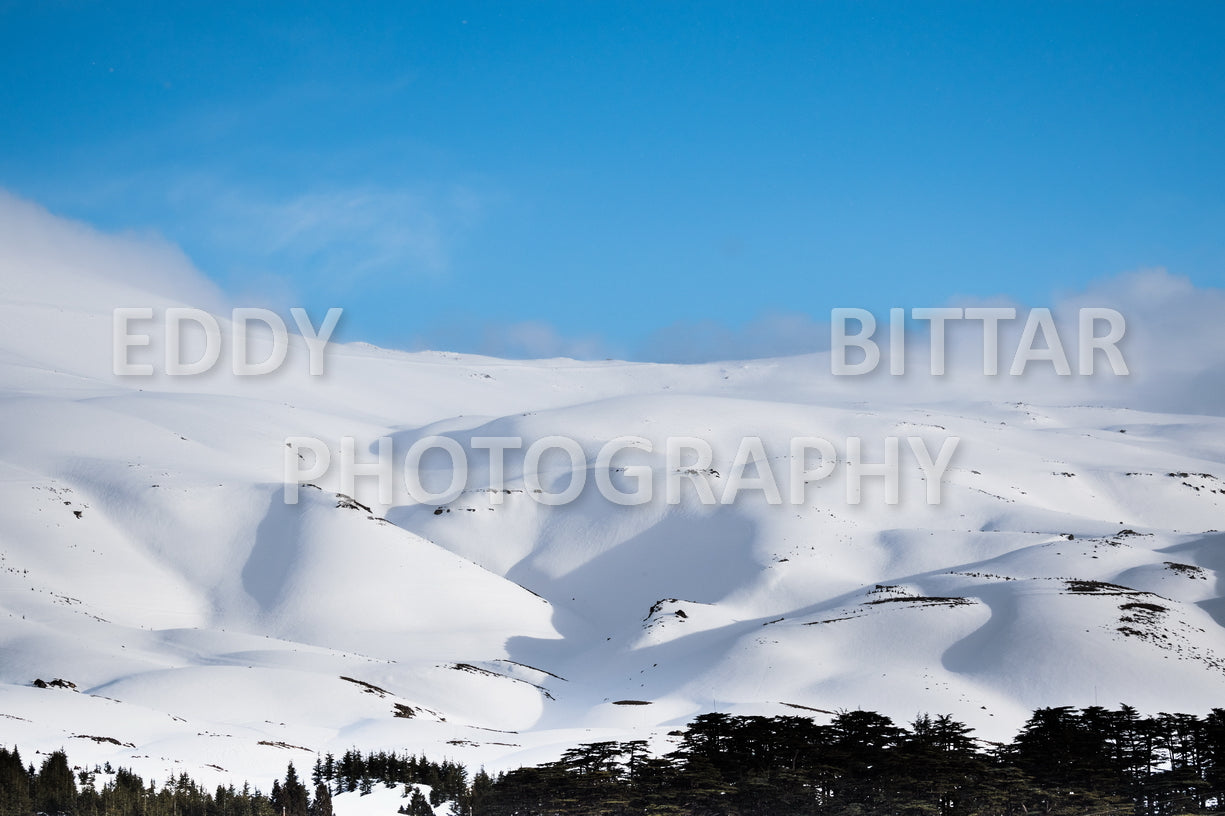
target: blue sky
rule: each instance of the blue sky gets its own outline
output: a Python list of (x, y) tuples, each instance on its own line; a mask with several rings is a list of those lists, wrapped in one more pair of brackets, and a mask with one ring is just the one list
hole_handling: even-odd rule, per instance
[(1161, 266), (1204, 287), (1225, 288), (1225, 3), (594, 3), (136, 4), (0, 2), (0, 187), (106, 229), (157, 233), (182, 247), (198, 267), (239, 300), (279, 309), (345, 307), (344, 339), (485, 353), (686, 360), (798, 352), (821, 345), (830, 307), (938, 306), (954, 299), (1006, 298), (1034, 306), (1109, 275)]

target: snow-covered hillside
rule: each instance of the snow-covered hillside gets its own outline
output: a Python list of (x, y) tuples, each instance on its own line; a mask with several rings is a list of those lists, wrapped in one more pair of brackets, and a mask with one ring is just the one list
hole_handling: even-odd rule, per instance
[[(309, 377), (301, 337), (276, 375), (117, 377), (112, 372), (112, 310), (117, 307), (207, 307), (228, 331), (229, 308), (173, 250), (97, 234), (7, 201), (0, 280), (0, 740), (27, 753), (65, 747), (74, 761), (130, 766), (159, 779), (182, 769), (205, 781), (249, 779), (264, 786), (292, 760), (303, 768), (321, 751), (407, 749), (497, 769), (550, 758), (576, 742), (635, 737), (667, 745), (666, 733), (701, 711), (810, 715), (863, 706), (905, 720), (920, 712), (951, 713), (988, 738), (1007, 738), (1034, 706), (1131, 703), (1143, 710), (1204, 711), (1225, 701), (1225, 420), (1213, 415), (1136, 410), (1163, 397), (1098, 382), (830, 378), (828, 355), (686, 367), (615, 362), (507, 361), (434, 352), (409, 354), (357, 344), (329, 347), (324, 377)], [(338, 459), (343, 436), (357, 439), (359, 461), (374, 461), (376, 440), (390, 437), (400, 460), (416, 439), (446, 435), (473, 451), (473, 436), (570, 437), (590, 460), (613, 437), (641, 436), (655, 451), (625, 458), (654, 472), (657, 498), (633, 508), (610, 503), (590, 484), (575, 503), (547, 507), (523, 483), (519, 457), (508, 455), (506, 490), (492, 494), (486, 459), (474, 456), (468, 490), (441, 508), (411, 502), (401, 485), (391, 503), (379, 503), (374, 478), (360, 478), (349, 497), (334, 468), (285, 504), (283, 478), (288, 436), (318, 437)], [(890, 505), (870, 478), (861, 504), (847, 503), (845, 466), (809, 488), (804, 504), (771, 504), (752, 491), (723, 504), (663, 500), (668, 437), (696, 437), (711, 443), (714, 460), (695, 477), (723, 492), (740, 439), (756, 436), (781, 464), (794, 437), (823, 437), (845, 455), (847, 437), (862, 437), (866, 460), (879, 461), (887, 437), (902, 438), (900, 502)], [(906, 439), (924, 439), (933, 452), (951, 435), (961, 440), (933, 505)], [(548, 459), (558, 484), (570, 479), (568, 468)], [(1138, 370), (1136, 389), (1162, 382)], [(151, 360), (164, 347), (154, 328)]]

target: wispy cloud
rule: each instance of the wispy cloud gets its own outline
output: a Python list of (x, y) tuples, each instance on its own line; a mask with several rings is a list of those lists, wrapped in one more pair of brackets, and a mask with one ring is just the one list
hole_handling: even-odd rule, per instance
[(235, 264), (272, 273), (292, 274), (298, 283), (340, 290), (376, 276), (434, 278), (448, 274), (454, 242), (480, 215), (483, 200), (475, 191), (458, 186), (443, 190), (366, 186), (322, 187), (287, 193), (273, 193), (194, 176), (179, 183), (169, 197), (183, 212), (187, 231), (196, 223), (207, 230), (208, 245)]

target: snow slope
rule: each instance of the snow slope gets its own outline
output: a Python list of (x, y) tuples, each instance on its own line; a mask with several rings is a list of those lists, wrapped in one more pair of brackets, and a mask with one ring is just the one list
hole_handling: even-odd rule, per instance
[[(549, 758), (578, 741), (644, 737), (665, 748), (667, 732), (702, 711), (814, 715), (863, 706), (906, 720), (921, 712), (954, 714), (987, 738), (1007, 738), (1034, 706), (1132, 703), (1142, 710), (1202, 711), (1225, 703), (1225, 420), (1217, 416), (1141, 411), (1127, 391), (1080, 383), (831, 379), (827, 356), (696, 366), (501, 360), (438, 353), (402, 354), (359, 344), (330, 347), (324, 377), (307, 376), (305, 346), (297, 337), (282, 371), (268, 377), (115, 377), (110, 369), (113, 307), (208, 307), (228, 330), (228, 308), (172, 249), (98, 234), (9, 201), (0, 262), (0, 738), (27, 753), (65, 747), (73, 760), (131, 766), (160, 780), (183, 769), (207, 782), (248, 779), (265, 786), (291, 761), (308, 768), (319, 751), (407, 749), (497, 769)], [(488, 469), (475, 454), (467, 490), (442, 508), (414, 503), (400, 487), (391, 503), (379, 503), (374, 479), (360, 477), (350, 498), (333, 468), (287, 506), (282, 488), (287, 436), (319, 437), (338, 458), (341, 437), (355, 437), (361, 461), (373, 461), (376, 439), (390, 437), (400, 458), (416, 439), (447, 435), (470, 452), (477, 436), (572, 437), (593, 461), (603, 442), (632, 434), (653, 444), (624, 458), (653, 470), (657, 497), (634, 508), (609, 503), (590, 485), (573, 504), (544, 506), (523, 482), (522, 456), (508, 456), (506, 492), (491, 493)], [(868, 461), (879, 461), (886, 437), (901, 437), (901, 501), (889, 506), (871, 479), (861, 504), (847, 504), (843, 463), (799, 505), (771, 505), (751, 491), (722, 506), (664, 500), (666, 438), (707, 439), (715, 459), (697, 478), (723, 492), (741, 438), (759, 436), (783, 476), (790, 439), (822, 436), (845, 455), (847, 437), (862, 437)], [(934, 451), (948, 435), (961, 438), (938, 504), (931, 506), (906, 437), (922, 437)], [(571, 478), (569, 464), (549, 458), (549, 489)]]

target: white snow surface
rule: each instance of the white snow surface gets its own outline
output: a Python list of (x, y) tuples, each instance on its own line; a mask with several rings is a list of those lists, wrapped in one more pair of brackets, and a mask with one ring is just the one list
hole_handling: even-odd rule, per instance
[[(329, 346), (325, 376), (309, 377), (300, 337), (277, 375), (241, 379), (222, 370), (196, 377), (114, 377), (111, 368), (112, 309), (123, 306), (210, 308), (228, 332), (228, 307), (172, 249), (100, 234), (21, 207), (5, 221), (0, 280), (0, 744), (18, 745), (28, 759), (63, 746), (78, 766), (111, 761), (160, 780), (184, 771), (207, 783), (249, 780), (266, 788), (290, 761), (307, 770), (321, 751), (400, 749), (496, 770), (553, 758), (581, 741), (645, 738), (664, 751), (670, 732), (704, 711), (817, 717), (848, 708), (875, 709), (906, 723), (921, 712), (954, 714), (987, 739), (1008, 739), (1035, 706), (1132, 703), (1144, 711), (1203, 712), (1225, 701), (1225, 420), (1217, 416), (1132, 410), (1127, 392), (1032, 379), (997, 384), (829, 377), (827, 355), (692, 366), (558, 360), (521, 362), (434, 352), (409, 354), (358, 344)], [(373, 461), (375, 440), (392, 437), (398, 463), (414, 440), (438, 433), (469, 449), (472, 436), (573, 437), (593, 459), (604, 441), (631, 434), (652, 441), (655, 451), (623, 454), (654, 469), (656, 500), (636, 508), (610, 504), (590, 484), (577, 502), (553, 508), (535, 501), (508, 453), (508, 491), (492, 497), (484, 455), (473, 452), (469, 489), (441, 510), (411, 502), (401, 485), (391, 503), (379, 503), (374, 478), (359, 478), (350, 503), (334, 468), (288, 506), (281, 495), (287, 436), (327, 439), (335, 459), (343, 436), (356, 438), (360, 461)], [(760, 436), (782, 475), (791, 438), (863, 439), (868, 460), (879, 461), (885, 437), (961, 438), (938, 505), (931, 505), (904, 438), (900, 503), (888, 506), (872, 479), (859, 506), (846, 503), (844, 467), (810, 488), (804, 505), (770, 505), (749, 491), (727, 506), (662, 502), (666, 437), (699, 436), (714, 445), (713, 472), (699, 476), (721, 492), (740, 438)], [(165, 346), (155, 328), (151, 347), (132, 356), (154, 361)]]

